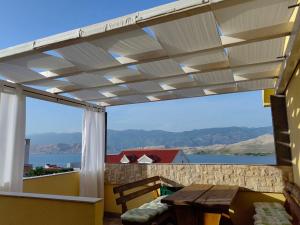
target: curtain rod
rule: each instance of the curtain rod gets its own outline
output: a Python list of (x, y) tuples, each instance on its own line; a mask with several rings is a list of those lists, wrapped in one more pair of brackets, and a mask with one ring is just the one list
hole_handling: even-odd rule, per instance
[(2, 80), (0, 80), (0, 87), (12, 89), (20, 88), (25, 96), (46, 101), (57, 103), (70, 106), (82, 108), (90, 108), (95, 109), (100, 112), (105, 112), (105, 107), (98, 106), (98, 105), (74, 99), (68, 97), (62, 96), (33, 88), (22, 85), (9, 82)]

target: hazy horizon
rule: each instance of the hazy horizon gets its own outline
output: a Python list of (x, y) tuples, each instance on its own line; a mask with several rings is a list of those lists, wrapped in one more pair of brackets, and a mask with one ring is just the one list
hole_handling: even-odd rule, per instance
[[(108, 117), (108, 129), (113, 130), (126, 130), (131, 129), (154, 130), (162, 130), (172, 132), (188, 131), (198, 129), (221, 127), (259, 127), (272, 126), (271, 115), (270, 108), (264, 108), (261, 101), (261, 91), (255, 91), (249, 92), (221, 95), (174, 100), (150, 103), (145, 103), (111, 107), (107, 107)], [(68, 133), (81, 132), (83, 109), (81, 109), (49, 102), (28, 98), (27, 103), (27, 117), (26, 134), (55, 133)]]
[[(140, 129), (126, 129), (122, 130), (114, 129), (109, 129), (107, 130), (118, 131), (125, 131), (134, 130), (139, 131), (137, 130), (146, 131), (150, 131), (148, 132), (155, 131), (162, 131), (166, 132), (179, 133), (192, 131), (199, 130), (212, 129), (216, 129), (221, 128), (219, 129), (226, 128), (231, 128), (235, 127), (240, 128), (250, 128), (248, 129), (255, 128), (259, 128), (272, 127), (272, 125), (268, 126), (261, 126), (255, 127), (239, 126), (235, 126), (227, 127), (229, 126), (223, 127), (210, 127), (194, 129), (191, 130), (175, 131), (162, 130), (158, 129), (154, 130)], [(68, 134), (83, 133), (80, 131), (76, 131), (72, 132), (49, 132), (37, 133), (25, 134), (28, 136), (36, 135), (47, 134)]]

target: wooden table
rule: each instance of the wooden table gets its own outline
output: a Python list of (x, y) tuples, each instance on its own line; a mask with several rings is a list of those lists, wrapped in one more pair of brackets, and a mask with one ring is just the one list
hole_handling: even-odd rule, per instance
[(196, 225), (203, 224), (203, 213), (217, 213), (225, 217), (226, 223), (230, 224), (229, 208), (236, 195), (238, 191), (238, 186), (220, 185), (194, 184), (182, 189), (167, 197), (161, 200), (163, 202), (173, 206), (176, 216), (178, 225)]

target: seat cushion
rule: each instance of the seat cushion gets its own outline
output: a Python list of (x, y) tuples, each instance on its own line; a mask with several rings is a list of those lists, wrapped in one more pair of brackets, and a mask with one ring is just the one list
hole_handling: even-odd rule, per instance
[(261, 224), (265, 224), (280, 225), (291, 225), (291, 223), (286, 217), (270, 216), (265, 216), (257, 214), (255, 216), (254, 214), (255, 225)]
[(168, 208), (167, 204), (161, 203), (161, 199), (167, 196), (161, 196), (156, 199), (150, 202), (151, 203), (146, 203), (141, 206), (138, 208), (128, 210), (128, 211), (121, 215), (121, 219), (125, 221), (142, 223), (146, 222), (150, 220), (156, 216), (161, 214), (167, 210), (168, 210)]
[(286, 212), (284, 207), (280, 203), (270, 202), (255, 202), (254, 205), (256, 214), (254, 215), (255, 225), (291, 225), (290, 219), (292, 221), (292, 217)]
[(271, 216), (281, 218), (283, 217), (289, 220), (292, 220), (292, 218), (286, 211), (284, 207), (280, 203), (272, 202), (255, 202), (254, 205), (256, 214), (263, 216)]
[(121, 219), (125, 221), (134, 222), (139, 222), (141, 223), (146, 222), (150, 220), (156, 216), (157, 215), (157, 211), (153, 209), (143, 208), (137, 208), (129, 210), (128, 211), (121, 215)]
[(143, 205), (140, 207), (138, 208), (147, 209), (152, 209), (156, 211), (157, 215), (160, 214), (161, 214), (167, 210), (168, 210), (168, 206), (165, 204), (161, 203), (149, 202), (151, 203), (147, 203)]

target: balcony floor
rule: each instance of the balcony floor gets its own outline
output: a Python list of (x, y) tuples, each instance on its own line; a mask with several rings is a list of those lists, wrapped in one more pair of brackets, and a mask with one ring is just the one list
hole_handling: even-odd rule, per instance
[(104, 219), (104, 225), (122, 225), (120, 218), (116, 218), (106, 217)]

